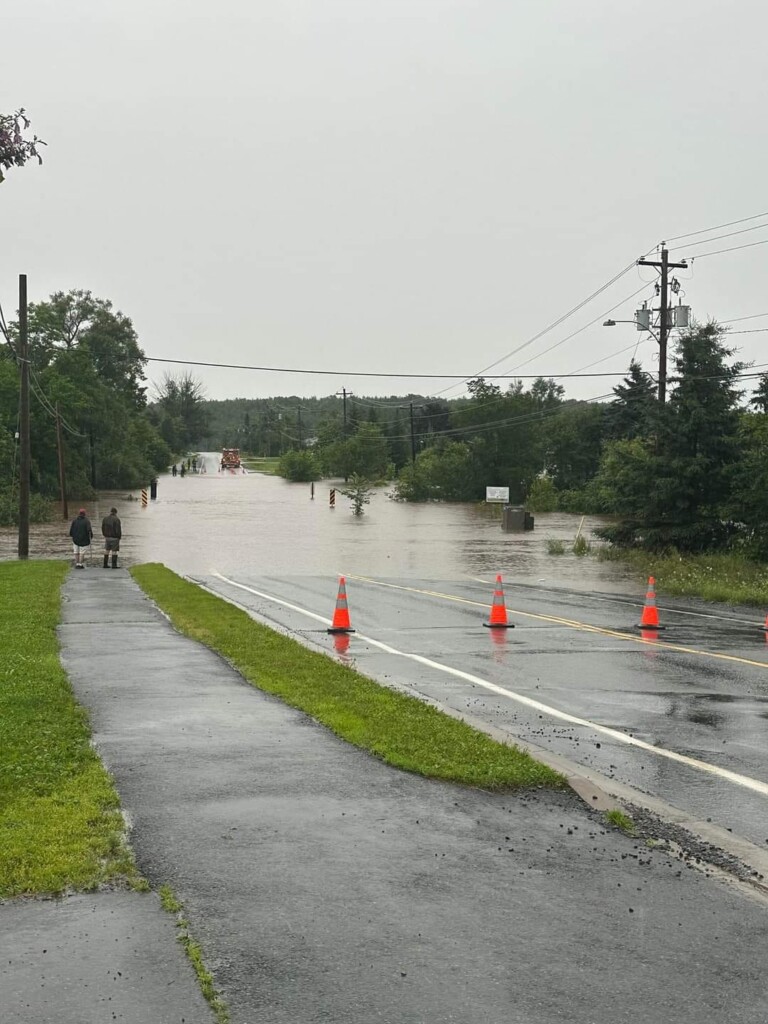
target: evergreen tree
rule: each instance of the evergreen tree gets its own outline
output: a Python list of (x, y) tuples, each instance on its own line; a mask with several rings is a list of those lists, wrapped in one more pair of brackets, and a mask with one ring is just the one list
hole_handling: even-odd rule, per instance
[(621, 438), (628, 439), (650, 436), (654, 428), (657, 407), (656, 386), (652, 378), (636, 361), (631, 360), (628, 375), (623, 382), (612, 389), (617, 398), (609, 405), (606, 417), (606, 430), (608, 438), (617, 439)]
[(764, 414), (768, 414), (768, 374), (764, 374), (760, 376), (758, 385), (750, 401), (750, 405), (754, 406), (757, 411)]
[(672, 380), (676, 385), (665, 408), (658, 413), (656, 439), (621, 440), (608, 447), (601, 465), (600, 484), (614, 493), (614, 508), (624, 516), (622, 523), (601, 529), (601, 535), (619, 544), (638, 544), (654, 550), (672, 546), (682, 551), (701, 551), (725, 546), (737, 527), (729, 519), (732, 487), (740, 453), (738, 398), (740, 394), (735, 385), (743, 364), (727, 362), (734, 352), (724, 344), (725, 331), (714, 322), (688, 330), (678, 341)]

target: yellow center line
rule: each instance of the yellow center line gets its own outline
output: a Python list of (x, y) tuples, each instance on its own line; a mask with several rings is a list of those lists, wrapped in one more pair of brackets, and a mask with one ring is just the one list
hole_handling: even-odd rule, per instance
[[(643, 637), (556, 616), (530, 612), (508, 607), (508, 611), (514, 615), (565, 626), (574, 630), (588, 632), (629, 641), (641, 645), (708, 658), (768, 669), (768, 663), (737, 656), (688, 647), (663, 641), (647, 639)], [(385, 582), (368, 577), (351, 574), (346, 574), (346, 578), (379, 586), (427, 596), (480, 608), (484, 608), (489, 604), (446, 593)]]

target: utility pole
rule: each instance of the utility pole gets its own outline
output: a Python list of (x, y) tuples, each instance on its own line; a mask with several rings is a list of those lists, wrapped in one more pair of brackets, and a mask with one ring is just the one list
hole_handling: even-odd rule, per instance
[(27, 304), (27, 276), (20, 273), (19, 277), (18, 346), (18, 357), (20, 369), (20, 410), (19, 415), (20, 459), (19, 519), (18, 542), (18, 559), (27, 559), (29, 555), (30, 484), (31, 470), (30, 407), (29, 382), (30, 366), (29, 362)]
[(336, 393), (337, 395), (341, 394), (343, 399), (343, 437), (345, 441), (347, 438), (347, 397), (351, 396), (352, 392), (347, 392), (345, 388), (342, 388), (342, 391)]
[(659, 351), (659, 367), (658, 398), (660, 405), (664, 405), (666, 398), (667, 370), (667, 342), (669, 329), (668, 318), (668, 269), (673, 268), (687, 269), (688, 264), (684, 262), (678, 263), (670, 263), (665, 242), (661, 242), (661, 261), (650, 261), (643, 259), (637, 261), (637, 265), (653, 267), (661, 271), (660, 294)]
[(62, 514), (65, 521), (69, 519), (67, 495), (65, 468), (61, 422), (58, 404), (57, 402), (55, 407), (56, 417), (56, 430), (57, 442), (58, 462), (60, 486), (62, 510)]
[(300, 448), (303, 447), (302, 433), (301, 412), (301, 407), (300, 404), (297, 408), (297, 427), (299, 446)]
[(410, 405), (410, 416), (411, 440), (412, 464), (415, 464), (416, 458), (415, 431), (414, 433), (414, 412), (413, 403), (411, 400)]

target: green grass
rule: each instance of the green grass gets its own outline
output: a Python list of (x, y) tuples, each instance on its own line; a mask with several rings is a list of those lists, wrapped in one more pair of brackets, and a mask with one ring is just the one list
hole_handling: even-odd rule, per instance
[(395, 767), (429, 777), (490, 789), (565, 785), (564, 778), (516, 748), (499, 743), (479, 731), (414, 698), (383, 687), (322, 654), (314, 652), (252, 620), (246, 613), (184, 580), (160, 564), (144, 564), (130, 570), (147, 594), (168, 614), (177, 629), (224, 655), (254, 686), (280, 697), (284, 702), (307, 713), (342, 738)]
[(557, 556), (565, 554), (565, 545), (562, 540), (549, 538), (547, 541), (547, 551), (549, 555)]
[(188, 923), (183, 914), (183, 905), (168, 884), (160, 886), (159, 893), (162, 907), (176, 918), (177, 938), (183, 948), (192, 966), (202, 993), (212, 1009), (218, 1024), (228, 1024), (230, 1017), (227, 1005), (216, 990), (213, 976), (204, 964), (201, 946), (191, 937)]
[(691, 555), (667, 554), (657, 555), (637, 550), (627, 551), (608, 547), (599, 549), (598, 556), (601, 560), (620, 561), (636, 569), (641, 577), (656, 576), (658, 592), (670, 595), (699, 597), (707, 600), (743, 605), (768, 606), (768, 565), (751, 561), (742, 555), (730, 554)]
[(590, 542), (583, 534), (579, 534), (574, 540), (572, 547), (572, 552), (577, 556), (582, 557), (590, 553), (592, 547)]
[(614, 809), (605, 813), (605, 817), (608, 823), (630, 835), (634, 834), (634, 823), (631, 817), (630, 817), (620, 810)]
[(90, 731), (86, 713), (76, 702), (60, 662), (56, 629), (60, 613), (60, 587), (68, 567), (60, 562), (34, 561), (0, 564), (0, 806), (0, 897), (93, 888), (104, 882), (128, 881), (139, 888), (143, 885), (125, 841), (125, 829), (114, 784), (90, 745)]
[(278, 475), (279, 461), (279, 457), (242, 457), (241, 460), (243, 466), (248, 470), (273, 475)]

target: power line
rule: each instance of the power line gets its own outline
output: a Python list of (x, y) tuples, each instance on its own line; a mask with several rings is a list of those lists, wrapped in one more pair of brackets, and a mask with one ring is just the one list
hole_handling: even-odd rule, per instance
[(642, 292), (646, 291), (649, 282), (645, 281), (636, 292), (634, 292), (626, 298), (607, 309), (602, 313), (587, 324), (584, 325), (584, 327), (580, 327), (578, 331), (573, 331), (573, 333), (568, 335), (560, 341), (556, 342), (554, 345), (550, 345), (549, 348), (545, 348), (543, 352), (538, 352), (536, 355), (532, 355), (523, 362), (518, 362), (517, 366), (512, 368), (512, 373), (522, 367), (526, 367), (528, 363), (533, 361), (541, 356), (553, 351), (558, 348), (566, 342), (587, 330), (587, 328), (594, 327), (603, 317), (608, 315), (608, 313), (612, 313), (614, 309), (618, 309), (618, 307), (622, 306), (631, 299), (633, 299)]
[(725, 223), (712, 226), (708, 228), (671, 237), (667, 241), (673, 241), (702, 234), (743, 223), (753, 220), (768, 216), (768, 211), (759, 214)]
[[(746, 248), (757, 246), (768, 243), (768, 238), (755, 242), (723, 249), (715, 251), (698, 254), (690, 254), (682, 259), (689, 260), (700, 259), (719, 254), (735, 251)], [(702, 240), (703, 245), (707, 240)]]
[[(717, 321), (720, 325), (738, 322), (751, 319), (760, 318), (768, 316), (768, 313), (761, 314), (757, 314), (724, 320)], [(736, 332), (730, 332), (733, 333), (738, 333)]]
[[(491, 369), (521, 351), (558, 326), (619, 280), (623, 276), (636, 266), (636, 261), (634, 260), (608, 281), (564, 314), (529, 339), (489, 364), (481, 370), (464, 378), (464, 382), (483, 376)], [(434, 394), (438, 395), (443, 392), (439, 391)], [(444, 391), (450, 389), (445, 387)]]
[[(165, 359), (158, 357), (147, 357), (148, 361), (155, 362), (228, 369), (249, 370), (263, 372), (321, 375), (340, 377), (346, 376), (405, 379), (472, 380), (472, 375), (420, 373), (392, 373), (342, 370), (343, 371), (278, 367), (205, 361), (174, 359)], [(490, 375), (487, 380), (515, 380), (544, 378), (557, 376), (574, 377), (588, 377), (617, 376), (621, 373), (582, 374), (578, 373), (554, 374), (540, 373), (523, 375), (515, 373)], [(429, 398), (435, 396), (423, 396)]]
[[(736, 236), (756, 230), (768, 227), (768, 223), (763, 223), (737, 231), (711, 237), (706, 239), (701, 239), (699, 242), (691, 244), (707, 244), (713, 241)], [(686, 246), (680, 246), (678, 247), (672, 247), (669, 251), (675, 251)]]

